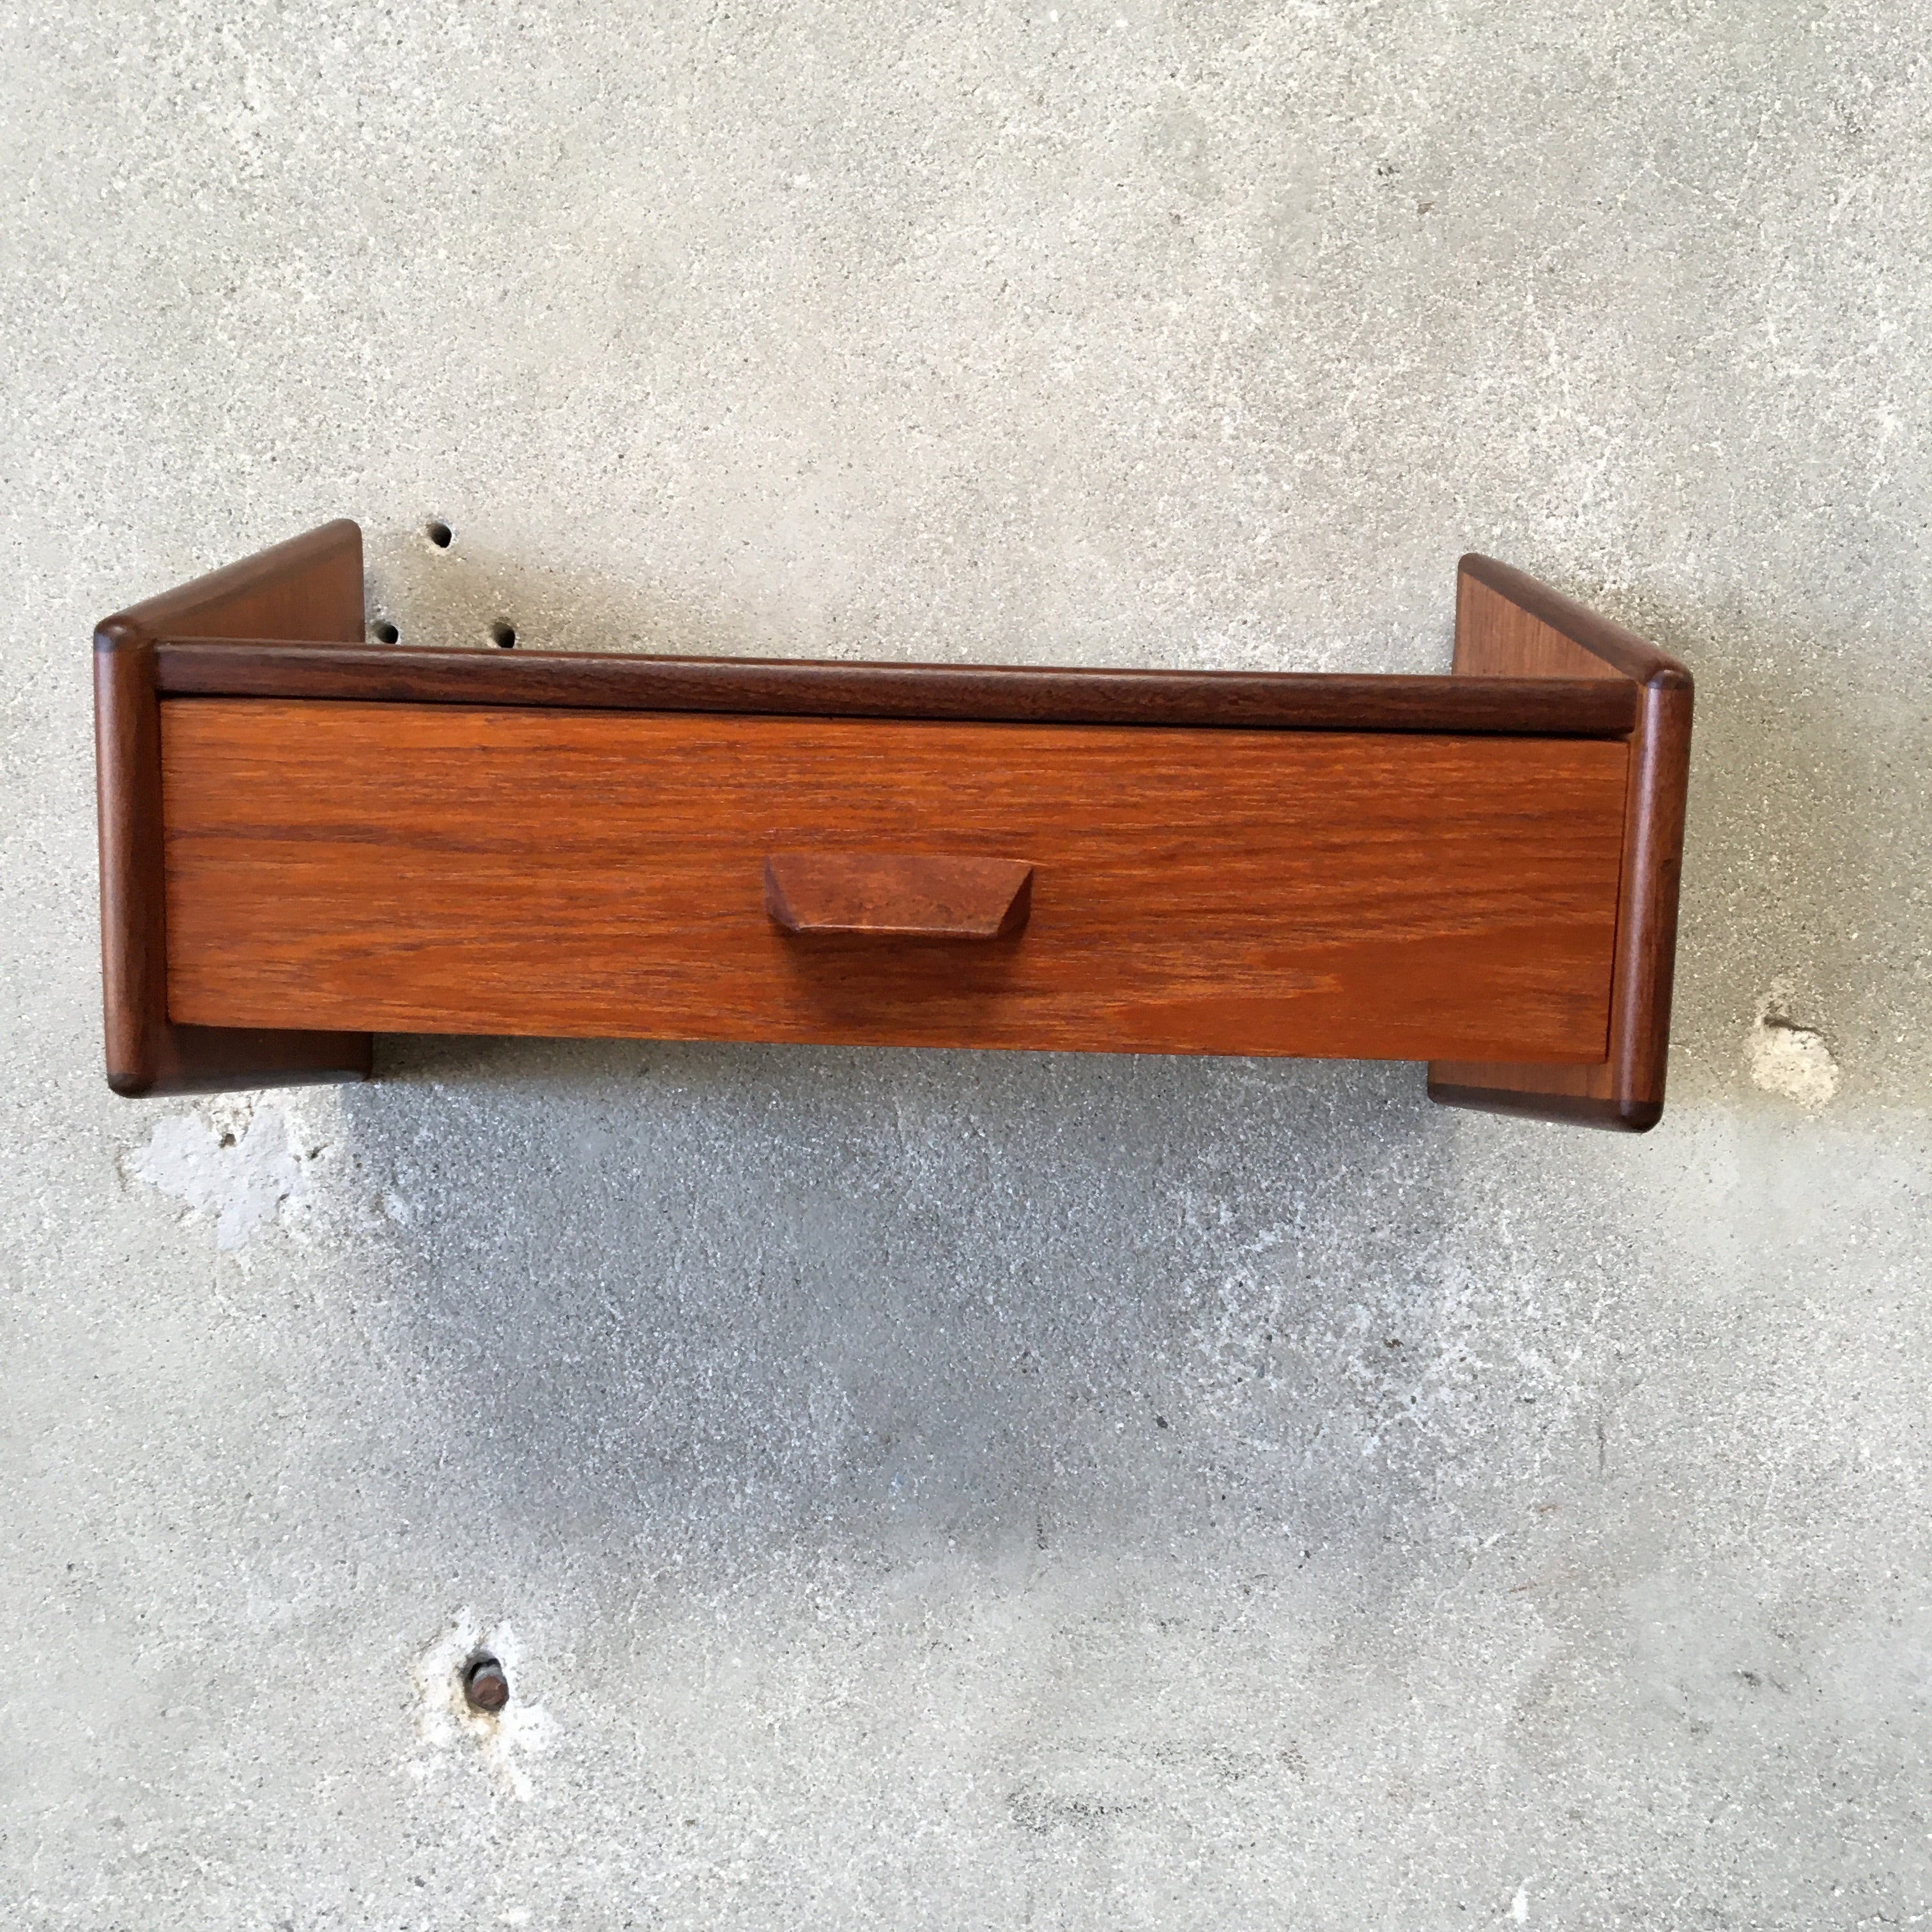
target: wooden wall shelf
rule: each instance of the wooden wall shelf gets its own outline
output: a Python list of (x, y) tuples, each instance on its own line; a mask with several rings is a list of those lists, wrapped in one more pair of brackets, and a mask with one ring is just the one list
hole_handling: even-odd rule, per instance
[(365, 643), (360, 530), (341, 520), (106, 619), (95, 635), (106, 1039), (110, 1083), (130, 1096), (367, 1078), (376, 1030), (1393, 1058), (1429, 1060), (1430, 1096), (1447, 1103), (1642, 1131), (1661, 1113), (1692, 699), (1690, 677), (1652, 646), (1504, 565), (1472, 555), (1460, 565), (1454, 675), (1379, 676), (905, 666), (409, 648)]

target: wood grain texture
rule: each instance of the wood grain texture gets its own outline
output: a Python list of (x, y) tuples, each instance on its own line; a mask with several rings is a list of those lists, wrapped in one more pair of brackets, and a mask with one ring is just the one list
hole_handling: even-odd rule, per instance
[(1691, 688), (1690, 676), (1681, 663), (1633, 632), (1497, 560), (1471, 552), (1459, 560), (1455, 670), (1460, 676), (1601, 679), (1613, 677), (1661, 688)]
[(972, 941), (1013, 937), (1030, 916), (1032, 866), (1005, 858), (834, 851), (767, 854), (764, 866), (765, 903), (768, 914), (782, 930), (794, 933), (838, 933)]
[[(384, 704), (175, 699), (163, 705), (170, 989), (177, 1015), (203, 1023), (537, 1034), (1337, 1056), (1601, 1060), (1606, 1039), (1628, 752), (1616, 742), (688, 716)], [(1019, 935), (964, 947), (868, 937), (786, 935), (766, 914), (763, 860), (771, 851), (826, 850), (1023, 857), (1035, 868), (1030, 920)]]
[(294, 646), (232, 638), (194, 642), (163, 640), (158, 655), (159, 688), (165, 696), (232, 696), (761, 715), (1474, 734), (1623, 737), (1635, 724), (1635, 696), (1625, 680), (1585, 676), (1472, 678), (841, 663), (556, 652)]
[(145, 600), (118, 614), (151, 638), (188, 639), (259, 638), (284, 644), (359, 644), (364, 628), (362, 554), (360, 527), (351, 520), (340, 519)]
[(128, 1096), (367, 1078), (372, 1043), (368, 1035), (292, 1031), (278, 1024), (236, 1029), (176, 1024), (169, 1013), (166, 973), (160, 750), (154, 632), (159, 623), (190, 634), (199, 626), (283, 626), (293, 636), (340, 638), (361, 634), (362, 576), (359, 530), (348, 522), (332, 525), (104, 620), (94, 634), (94, 674), (104, 1035), (107, 1076), (114, 1090)]
[(1643, 640), (1492, 559), (1465, 557), (1459, 581), (1456, 670), (1476, 677), (1548, 670), (1574, 677), (1580, 662), (1594, 658), (1628, 682), (1639, 706), (1631, 746), (1610, 1034), (1605, 1057), (1594, 1065), (1516, 1064), (1516, 1055), (1435, 1060), (1429, 1069), (1429, 1094), (1441, 1103), (1636, 1132), (1646, 1131), (1661, 1118), (1666, 1082), (1670, 1021), (1694, 696), (1692, 679), (1682, 665)]

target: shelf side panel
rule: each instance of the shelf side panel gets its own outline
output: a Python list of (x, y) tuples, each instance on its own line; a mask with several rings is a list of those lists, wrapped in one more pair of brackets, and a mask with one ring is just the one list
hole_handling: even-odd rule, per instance
[(374, 1044), (369, 1034), (297, 1030), (274, 1025), (222, 1028), (176, 1024), (169, 1013), (164, 860), (164, 816), (155, 634), (161, 628), (184, 636), (243, 627), (298, 640), (338, 642), (361, 637), (362, 591), (360, 531), (352, 522), (334, 524), (106, 619), (96, 630), (94, 649), (105, 1063), (110, 1086), (128, 1097), (366, 1079)]
[(1584, 1066), (1485, 1060), (1432, 1060), (1429, 1070), (1430, 1097), (1442, 1104), (1641, 1133), (1658, 1123), (1664, 1100), (1693, 702), (1692, 679), (1682, 665), (1640, 638), (1493, 559), (1465, 557), (1458, 579), (1456, 672), (1475, 678), (1493, 676), (1609, 676), (1628, 680), (1636, 698), (1624, 826), (1608, 1053), (1600, 1063)]

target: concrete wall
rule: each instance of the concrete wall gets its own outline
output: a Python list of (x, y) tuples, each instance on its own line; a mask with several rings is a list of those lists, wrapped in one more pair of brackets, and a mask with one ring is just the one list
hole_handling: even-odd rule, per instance
[[(1880, 1926), (1928, 1910), (1927, 965), (1932, 14), (1902, 0), (1305, 0), (1287, 4), (337, 6), (42, 2), (14, 16), (4, 88), (4, 1109), (0, 1918), (34, 1928)], [(396, 1040), (367, 1089), (130, 1105), (100, 1078), (87, 634), (108, 609), (339, 513), (369, 532), (372, 606), (412, 641), (470, 642), (503, 616), (526, 643), (957, 659), (1420, 670), (1446, 666), (1455, 555), (1493, 551), (1646, 631), (1694, 668), (1700, 700), (1671, 1108), (1639, 1142), (1432, 1111), (1408, 1066)], [(473, 1726), (450, 1702), (454, 1662), (483, 1641), (510, 1663), (511, 1720)]]

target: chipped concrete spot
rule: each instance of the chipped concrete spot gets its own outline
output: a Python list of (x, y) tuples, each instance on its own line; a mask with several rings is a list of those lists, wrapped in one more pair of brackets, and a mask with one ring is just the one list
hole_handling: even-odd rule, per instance
[(1746, 1057), (1753, 1082), (1760, 1089), (1783, 1096), (1810, 1112), (1820, 1110), (1835, 1096), (1838, 1083), (1838, 1066), (1822, 1034), (1791, 1018), (1790, 1010), (1795, 989), (1790, 980), (1775, 980), (1760, 1004), (1746, 1042)]
[(303, 1185), (303, 1159), (291, 1138), (288, 1121), (280, 1105), (259, 1104), (255, 1096), (223, 1095), (199, 1104), (189, 1112), (156, 1123), (147, 1144), (124, 1163), (128, 1174), (184, 1204), (186, 1220), (213, 1220), (218, 1249), (238, 1252), (278, 1217), (285, 1202)]
[(224, 1094), (198, 1100), (187, 1112), (155, 1122), (146, 1144), (123, 1157), (122, 1174), (182, 1204), (184, 1223), (212, 1223), (217, 1249), (248, 1267), (250, 1248), (271, 1230), (299, 1244), (328, 1244), (410, 1220), (415, 1209), (395, 1177), (372, 1177), (351, 1144), (339, 1091), (320, 1088), (265, 1094)]
[[(466, 1744), (478, 1753), (505, 1790), (519, 1800), (528, 1800), (533, 1790), (527, 1760), (550, 1749), (558, 1732), (555, 1723), (541, 1704), (529, 1700), (522, 1691), (523, 1653), (514, 1627), (506, 1620), (486, 1628), (473, 1610), (465, 1608), (421, 1654), (416, 1664), (418, 1738), (423, 1749), (406, 1767), (418, 1784), (428, 1784)], [(484, 1652), (500, 1660), (511, 1687), (510, 1700), (502, 1711), (493, 1714), (477, 1711), (463, 1693), (463, 1672), (472, 1658)]]
[(1520, 1885), (1515, 1892), (1509, 1910), (1509, 1916), (1513, 1922), (1520, 1924), (1526, 1923), (1528, 1915), (1528, 1900), (1526, 1885)]

